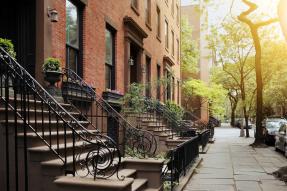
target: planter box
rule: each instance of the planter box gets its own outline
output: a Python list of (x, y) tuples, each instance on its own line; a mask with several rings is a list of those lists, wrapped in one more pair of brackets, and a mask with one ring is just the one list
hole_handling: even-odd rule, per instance
[(120, 100), (123, 96), (124, 95), (114, 92), (106, 91), (102, 93), (102, 95), (103, 99), (104, 99), (112, 105), (119, 106), (120, 106)]
[(90, 87), (74, 82), (67, 81), (63, 81), (62, 84), (62, 92), (64, 99), (69, 99), (79, 101), (87, 102), (91, 102), (93, 101), (95, 96), (93, 92), (91, 92)]

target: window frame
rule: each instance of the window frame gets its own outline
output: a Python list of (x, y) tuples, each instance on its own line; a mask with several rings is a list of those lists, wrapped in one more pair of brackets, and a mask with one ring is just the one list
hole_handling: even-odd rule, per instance
[(156, 9), (157, 17), (157, 21), (156, 19), (157, 24), (156, 28), (157, 32), (156, 31), (157, 35), (157, 37), (160, 41), (161, 37), (161, 11), (159, 7), (159, 6), (156, 7), (157, 11)]
[[(106, 55), (107, 49), (106, 47), (105, 58), (105, 88), (112, 90), (115, 90), (116, 88), (116, 51), (115, 53), (116, 49), (116, 30), (107, 23), (106, 22), (105, 35), (106, 33), (106, 32), (110, 32), (112, 39), (112, 64), (106, 62)], [(107, 69), (108, 67), (110, 72), (109, 75), (109, 84), (107, 84)], [(105, 40), (105, 45), (107, 48), (106, 44), (106, 41)], [(106, 38), (104, 39), (106, 40)]]
[[(75, 46), (67, 42), (67, 37), (66, 40), (66, 66), (69, 70), (71, 67), (71, 62), (70, 55), (71, 49), (73, 52), (74, 50), (76, 54), (74, 55), (76, 56), (75, 61), (75, 70), (76, 71), (72, 70), (76, 73), (81, 77), (83, 77), (83, 40), (82, 36), (83, 32), (83, 5), (73, 0), (67, 0), (66, 1), (66, 10), (65, 10), (67, 13), (67, 1), (68, 1), (72, 4), (77, 8), (77, 21), (78, 29), (77, 33), (78, 39), (78, 47)], [(66, 25), (67, 23), (67, 14), (66, 16)], [(67, 36), (67, 31), (65, 31), (65, 32)]]
[(151, 0), (145, 0), (145, 22), (150, 28), (151, 24)]
[(152, 63), (151, 56), (150, 58), (147, 54), (146, 57), (145, 61), (146, 61), (145, 65), (146, 79), (145, 79), (147, 86), (145, 93), (146, 97), (149, 97), (150, 99), (151, 95), (151, 61)]
[(165, 47), (168, 52), (169, 48), (169, 24), (167, 19), (165, 19), (165, 27), (164, 25), (165, 29), (164, 27), (165, 37)]
[(171, 52), (173, 58), (175, 55), (175, 34), (173, 30), (171, 30), (171, 39), (172, 37), (171, 42)]
[(161, 76), (161, 67), (158, 63), (157, 68), (157, 95), (156, 96), (159, 101), (161, 100), (161, 95), (160, 97), (161, 93), (161, 82), (160, 84)]

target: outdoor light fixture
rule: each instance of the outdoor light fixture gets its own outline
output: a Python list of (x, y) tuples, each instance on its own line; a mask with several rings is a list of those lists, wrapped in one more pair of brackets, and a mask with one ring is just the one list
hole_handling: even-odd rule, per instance
[(49, 17), (51, 22), (58, 22), (58, 11), (57, 13), (56, 9), (48, 8), (48, 17)]
[(131, 67), (132, 66), (134, 65), (134, 61), (132, 57), (130, 57), (128, 61), (128, 63)]

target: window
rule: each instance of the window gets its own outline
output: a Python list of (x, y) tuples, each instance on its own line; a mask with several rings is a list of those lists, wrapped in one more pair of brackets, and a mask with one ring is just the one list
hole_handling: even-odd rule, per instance
[(168, 40), (169, 42), (168, 29), (168, 22), (169, 21), (165, 20), (165, 48), (168, 49), (169, 44)]
[(166, 96), (166, 101), (169, 100), (171, 100), (172, 88), (171, 74), (167, 69), (166, 72), (166, 78), (167, 82), (166, 87), (166, 94), (165, 98)]
[(131, 0), (131, 3), (132, 7), (138, 9), (138, 0)]
[(156, 23), (157, 37), (160, 38), (161, 36), (161, 15), (159, 7), (157, 7), (157, 14)]
[(174, 11), (175, 7), (175, 0), (172, 0), (171, 9), (172, 16), (174, 16), (174, 13), (175, 9)]
[(145, 0), (145, 20), (148, 25), (152, 24), (151, 23), (151, 0)]
[(172, 37), (171, 42), (172, 55), (174, 58), (175, 52), (175, 47), (174, 40), (175, 42), (174, 35), (174, 31), (171, 31), (171, 39)]
[(157, 99), (160, 100), (160, 95), (161, 81), (160, 83), (161, 75), (161, 69), (160, 65), (157, 65)]
[(180, 12), (179, 7), (177, 3), (176, 8), (176, 12), (177, 24), (179, 27), (180, 19), (180, 15), (179, 10)]
[(177, 39), (177, 58), (178, 64), (180, 61), (180, 48), (179, 39)]
[(177, 81), (177, 103), (180, 104), (180, 83), (181, 82)]
[(113, 29), (112, 31), (109, 26), (108, 28), (107, 26), (105, 33), (106, 52), (105, 65), (105, 80), (106, 88), (109, 89), (114, 90), (115, 88), (115, 49), (115, 41)]
[(66, 0), (66, 62), (67, 68), (71, 69), (77, 73), (81, 76), (82, 76), (82, 65), (81, 67), (79, 56), (80, 58), (80, 35), (81, 25), (80, 21), (81, 21), (79, 9), (77, 6), (70, 1)]
[(172, 89), (172, 100), (175, 101), (175, 79), (176, 78), (172, 77), (172, 85), (171, 83)]
[(150, 57), (146, 56), (146, 86), (147, 84), (146, 88), (146, 92), (144, 93), (146, 93), (146, 97), (151, 97), (151, 61)]

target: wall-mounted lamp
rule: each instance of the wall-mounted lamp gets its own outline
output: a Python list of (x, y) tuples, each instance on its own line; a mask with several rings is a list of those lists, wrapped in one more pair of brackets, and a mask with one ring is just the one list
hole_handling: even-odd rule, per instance
[(134, 61), (132, 57), (130, 57), (128, 61), (128, 63), (131, 67), (132, 66), (134, 65)]
[(49, 17), (51, 22), (58, 22), (58, 11), (57, 13), (56, 9), (48, 8), (48, 17)]

